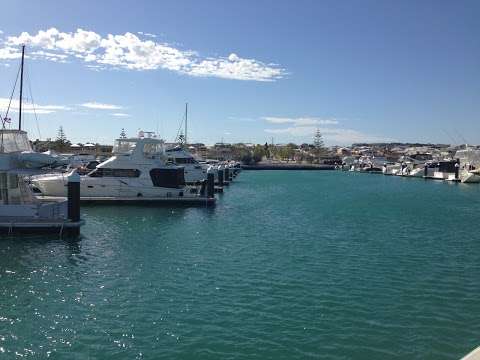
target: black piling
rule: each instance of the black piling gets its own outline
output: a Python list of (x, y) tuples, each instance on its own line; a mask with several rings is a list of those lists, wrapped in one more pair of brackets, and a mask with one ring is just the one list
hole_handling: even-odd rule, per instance
[(225, 181), (231, 182), (229, 181), (231, 181), (229, 168), (227, 167), (226, 166), (224, 171)]
[(455, 179), (458, 180), (459, 178), (460, 161), (457, 157), (455, 165)]
[(224, 185), (224, 170), (221, 168), (219, 168), (218, 171), (218, 185), (221, 187), (225, 186)]
[(424, 177), (427, 177), (428, 175), (428, 166), (429, 165), (425, 164), (424, 169)]
[(200, 193), (200, 194), (202, 197), (205, 196), (207, 181), (208, 180), (203, 180), (201, 184)]
[(213, 172), (208, 172), (207, 175), (207, 197), (209, 198), (213, 198), (214, 196), (215, 189), (214, 186), (214, 176)]
[[(68, 219), (72, 222), (76, 223), (80, 222), (80, 176), (75, 171), (68, 176), (68, 187), (67, 191), (68, 205)], [(69, 231), (73, 235), (79, 235), (80, 231), (80, 226), (76, 226), (78, 227), (74, 227)]]

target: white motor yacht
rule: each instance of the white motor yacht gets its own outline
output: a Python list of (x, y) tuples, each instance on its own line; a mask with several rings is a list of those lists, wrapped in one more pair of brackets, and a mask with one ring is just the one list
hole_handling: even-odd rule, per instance
[[(141, 199), (194, 200), (203, 197), (196, 187), (189, 187), (185, 185), (184, 168), (179, 166), (167, 164), (163, 141), (153, 137), (117, 139), (114, 144), (112, 157), (96, 166), (94, 170), (86, 175), (80, 177), (81, 200), (93, 200), (102, 198), (117, 199)], [(33, 185), (42, 195), (58, 197), (65, 196), (66, 192), (66, 178), (64, 174), (52, 174), (33, 177), (31, 181)]]

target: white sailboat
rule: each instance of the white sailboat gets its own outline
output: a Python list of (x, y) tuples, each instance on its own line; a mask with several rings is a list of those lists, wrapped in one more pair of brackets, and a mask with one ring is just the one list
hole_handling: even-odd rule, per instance
[[(74, 212), (69, 200), (44, 202), (37, 199), (25, 181), (25, 177), (32, 173), (32, 168), (41, 167), (51, 162), (44, 156), (48, 155), (33, 152), (26, 132), (21, 130), (22, 110), (23, 71), (25, 47), (23, 45), (20, 73), (21, 77), (20, 82), (19, 117), (18, 130), (5, 129), (9, 109), (7, 109), (6, 114), (2, 119), (2, 128), (0, 132), (0, 232), (5, 232), (11, 234), (19, 232), (38, 233), (42, 232), (67, 233), (78, 235), (80, 226), (84, 223), (79, 216), (79, 199), (76, 203)], [(70, 181), (74, 180), (75, 174), (71, 175)]]

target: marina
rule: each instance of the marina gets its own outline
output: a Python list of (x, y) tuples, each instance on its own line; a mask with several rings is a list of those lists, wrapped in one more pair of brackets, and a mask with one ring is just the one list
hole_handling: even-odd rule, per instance
[(475, 227), (480, 213), (479, 31), (480, 3), (471, 0), (382, 2), (377, 0), (347, 1), (306, 0), (221, 2), (131, 0), (70, 2), (25, 0), (5, 3), (0, 32), (0, 76), (3, 86), (0, 98), (0, 360), (38, 359), (85, 360), (227, 359), (232, 360), (480, 360), (480, 235)]
[[(480, 310), (476, 295), (479, 290), (478, 237), (472, 227), (480, 210), (480, 202), (471, 200), (480, 195), (480, 187), (446, 182), (413, 181), (403, 177), (369, 176), (358, 173), (330, 171), (245, 171), (217, 202), (214, 208), (155, 208), (140, 206), (82, 206), (82, 216), (86, 222), (82, 229), (81, 241), (73, 242), (56, 237), (4, 238), (0, 244), (2, 337), (0, 344), (6, 355), (17, 353), (66, 357), (88, 351), (91, 357), (127, 359), (161, 353), (165, 357), (188, 358), (194, 349), (202, 357), (227, 358), (233, 351), (239, 359), (304, 358), (313, 353), (328, 353), (331, 358), (402, 358), (459, 359), (471, 351), (480, 331), (476, 315)], [(232, 343), (243, 344), (233, 350)]]

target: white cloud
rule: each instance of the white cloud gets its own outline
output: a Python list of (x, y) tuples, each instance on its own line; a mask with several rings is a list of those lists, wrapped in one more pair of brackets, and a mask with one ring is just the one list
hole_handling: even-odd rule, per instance
[(323, 119), (315, 117), (300, 117), (296, 118), (280, 117), (263, 117), (262, 119), (269, 123), (274, 124), (291, 124), (295, 126), (301, 126), (324, 125), (337, 125), (339, 122), (335, 119)]
[(108, 110), (118, 110), (124, 108), (121, 106), (110, 104), (101, 103), (95, 102), (85, 102), (87, 103), (80, 104), (80, 106), (91, 109)]
[(288, 127), (280, 127), (263, 129), (265, 132), (287, 138), (293, 137), (301, 140), (313, 139), (316, 130), (319, 129), (325, 141), (330, 144), (339, 144), (346, 145), (359, 142), (374, 142), (391, 141), (394, 139), (376, 135), (368, 134), (352, 129), (336, 127), (339, 123), (335, 118), (323, 119), (316, 117), (300, 117), (296, 118), (282, 117), (263, 117), (262, 119), (268, 123), (274, 125), (288, 125)]
[(8, 60), (17, 59), (21, 57), (21, 53), (18, 48), (13, 47), (9, 46), (7, 46), (3, 48), (0, 48), (0, 59), (4, 60)]
[(110, 115), (117, 117), (130, 117), (130, 115), (125, 113), (113, 113)]
[(293, 127), (274, 129), (265, 129), (264, 131), (270, 134), (280, 135), (299, 138), (309, 138), (313, 139), (316, 130), (319, 129), (325, 141), (330, 144), (338, 144), (347, 145), (360, 142), (374, 142), (393, 141), (394, 139), (382, 136), (367, 134), (353, 129), (337, 128), (330, 128), (310, 126), (303, 126), (299, 127)]
[[(22, 102), (22, 112), (26, 113), (47, 114), (53, 113), (59, 111), (64, 111), (71, 110), (69, 107), (61, 105), (43, 105), (30, 103), (26, 102)], [(10, 100), (9, 98), (0, 98), (0, 108), (3, 114), (5, 113), (8, 107)], [(19, 101), (16, 99), (12, 99), (10, 106), (10, 112), (19, 112)]]
[(203, 77), (214, 77), (239, 80), (264, 81), (274, 81), (282, 78), (287, 74), (284, 69), (274, 64), (267, 64), (255, 59), (242, 58), (233, 52), (226, 57), (208, 58), (201, 58), (197, 52), (179, 49), (169, 44), (156, 42), (154, 34), (140, 32), (136, 33), (151, 39), (145, 40), (130, 32), (120, 35), (108, 34), (105, 38), (95, 32), (78, 29), (74, 32), (61, 32), (55, 28), (40, 30), (36, 35), (23, 32), (18, 36), (8, 36), (4, 43), (4, 47), (0, 49), (0, 59), (9, 60), (19, 58), (19, 51), (15, 47), (25, 43), (29, 47), (41, 49), (35, 53), (36, 58), (62, 62), (76, 58), (88, 63), (88, 67), (96, 69), (107, 67), (134, 70), (150, 70), (165, 69), (192, 76)]
[(137, 33), (137, 34), (142, 35), (148, 37), (155, 38), (158, 36), (156, 35), (151, 33), (147, 33), (140, 31), (138, 32)]

